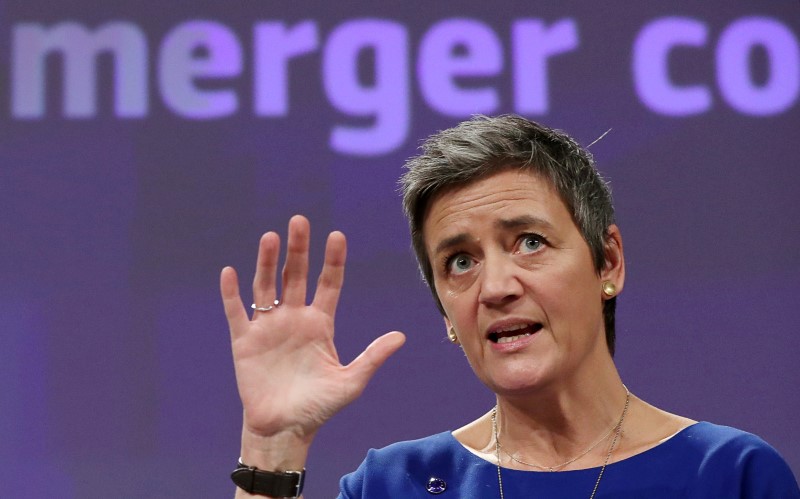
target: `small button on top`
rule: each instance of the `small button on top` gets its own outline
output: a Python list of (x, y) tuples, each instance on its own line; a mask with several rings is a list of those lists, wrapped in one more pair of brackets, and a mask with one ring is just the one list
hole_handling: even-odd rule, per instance
[(431, 477), (427, 484), (427, 490), (429, 493), (437, 495), (443, 493), (446, 489), (446, 482), (439, 478), (435, 477)]

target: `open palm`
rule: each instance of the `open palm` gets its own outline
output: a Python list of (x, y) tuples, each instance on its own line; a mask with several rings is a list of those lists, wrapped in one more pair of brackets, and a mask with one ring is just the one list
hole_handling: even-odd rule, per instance
[[(251, 321), (240, 298), (238, 280), (234, 270), (227, 266), (221, 273), (221, 292), (230, 330), (237, 383), (244, 410), (244, 430), (265, 438), (287, 430), (301, 438), (312, 438), (321, 425), (343, 407), (358, 397), (377, 368), (404, 343), (405, 337), (399, 332), (388, 333), (377, 339), (360, 355), (348, 365), (341, 365), (334, 344), (334, 317), (344, 276), (346, 242), (343, 234), (335, 231), (328, 236), (324, 262), (312, 303), (306, 304), (310, 226), (304, 217), (296, 216), (290, 219), (286, 261), (282, 273), (282, 294), (278, 305), (267, 311), (255, 311)], [(261, 238), (253, 287), (254, 301), (260, 306), (271, 305), (277, 298), (277, 267), (280, 250), (279, 235), (270, 231)]]

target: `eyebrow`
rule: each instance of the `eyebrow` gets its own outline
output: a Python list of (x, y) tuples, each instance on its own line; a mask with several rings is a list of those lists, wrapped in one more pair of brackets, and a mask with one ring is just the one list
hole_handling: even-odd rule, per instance
[(529, 226), (536, 226), (550, 229), (554, 228), (552, 224), (546, 220), (538, 217), (527, 215), (523, 215), (510, 219), (501, 219), (495, 222), (495, 226), (498, 228), (508, 229), (512, 229)]
[[(517, 229), (521, 227), (541, 227), (547, 229), (552, 229), (553, 225), (546, 220), (538, 217), (527, 215), (520, 216), (508, 219), (500, 219), (495, 222), (495, 227), (501, 229), (507, 230), (512, 229)], [(438, 254), (446, 249), (463, 244), (463, 243), (472, 239), (470, 235), (466, 233), (460, 233), (449, 237), (438, 243), (433, 254)]]
[(467, 241), (471, 239), (471, 237), (465, 233), (462, 233), (449, 237), (441, 241), (436, 247), (433, 254), (438, 254), (449, 248), (460, 245)]

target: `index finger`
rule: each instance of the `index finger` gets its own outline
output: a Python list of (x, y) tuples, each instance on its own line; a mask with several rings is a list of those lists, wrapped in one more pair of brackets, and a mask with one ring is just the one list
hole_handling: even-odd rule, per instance
[(233, 340), (245, 327), (249, 320), (240, 297), (238, 279), (235, 270), (231, 267), (226, 267), (221, 271), (220, 278), (220, 289), (224, 308), (229, 327), (230, 333)]

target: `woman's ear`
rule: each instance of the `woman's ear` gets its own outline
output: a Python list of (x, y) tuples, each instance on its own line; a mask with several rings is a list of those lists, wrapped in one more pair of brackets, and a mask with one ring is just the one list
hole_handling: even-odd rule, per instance
[[(608, 227), (604, 245), (604, 265), (600, 272), (600, 276), (603, 287), (604, 294), (609, 298), (618, 295), (622, 290), (624, 286), (625, 274), (625, 266), (623, 246), (620, 230), (614, 223)], [(615, 290), (610, 293), (605, 291), (611, 289)]]

